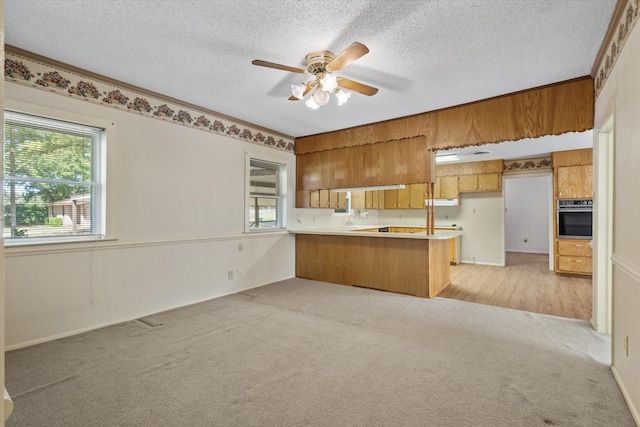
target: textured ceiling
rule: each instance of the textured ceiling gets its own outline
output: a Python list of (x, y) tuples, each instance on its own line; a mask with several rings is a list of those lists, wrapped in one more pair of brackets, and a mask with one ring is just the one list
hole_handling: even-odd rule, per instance
[[(320, 133), (452, 106), (586, 75), (590, 73), (617, 1), (613, 0), (542, 0), (324, 1), (285, 0), (275, 1), (121, 0), (5, 0), (5, 39), (8, 44), (294, 137)], [(339, 53), (356, 40), (367, 45), (371, 52), (343, 69), (337, 75), (380, 88), (373, 98), (354, 93), (347, 104), (339, 107), (334, 100), (317, 111), (307, 108), (302, 101), (288, 101), (291, 84), (303, 82), (304, 75), (250, 65), (253, 58), (304, 68), (304, 56), (312, 50), (328, 50)]]

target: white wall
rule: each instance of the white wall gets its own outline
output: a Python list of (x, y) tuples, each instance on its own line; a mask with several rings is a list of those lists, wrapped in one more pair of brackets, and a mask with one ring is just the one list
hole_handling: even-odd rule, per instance
[(523, 176), (505, 176), (504, 183), (505, 205), (505, 226), (506, 252), (517, 252), (549, 254), (550, 208), (550, 196), (551, 175), (543, 176)]
[[(461, 262), (470, 263), (505, 266), (504, 231), (504, 200), (501, 192), (487, 192), (485, 193), (462, 193), (460, 205), (452, 207), (435, 206), (435, 219), (436, 225), (451, 225), (455, 224), (462, 227), (461, 250)], [(424, 226), (426, 219), (424, 210), (383, 210), (378, 212), (379, 222), (383, 224), (396, 225), (419, 225)]]
[[(290, 153), (137, 115), (6, 82), (5, 108), (32, 108), (43, 114), (96, 117), (114, 123), (113, 137), (107, 143), (107, 241), (94, 243), (20, 247), (6, 248), (6, 345), (13, 348), (50, 339), (243, 290), (294, 276), (294, 238), (286, 232), (251, 234), (244, 234), (244, 151), (276, 157), (288, 165), (287, 189), (290, 224), (294, 219), (295, 156)], [(228, 270), (234, 270), (234, 279), (228, 280)]]
[[(4, 393), (5, 377), (5, 290), (4, 243), (2, 235), (0, 233), (0, 384), (3, 386), (1, 392)], [(3, 0), (0, 0), (0, 58), (4, 64), (4, 20), (3, 9), (4, 7)], [(4, 401), (0, 408), (0, 427), (4, 426), (5, 414), (5, 408)], [(4, 99), (0, 96), (0, 111), (4, 111)], [(4, 78), (0, 83), (0, 93), (4, 93)], [(3, 199), (0, 199), (0, 212), (4, 212), (3, 203)], [(3, 125), (4, 121), (0, 125), (0, 134), (4, 135), (4, 129)], [(0, 177), (3, 177), (3, 161), (0, 165)], [(0, 153), (4, 159), (3, 147), (0, 147)]]
[(640, 54), (640, 25), (635, 25), (619, 55), (617, 61), (595, 103), (595, 127), (600, 128), (604, 125), (612, 112), (614, 112), (614, 155), (615, 159), (614, 174), (613, 215), (613, 302), (612, 357), (613, 371), (636, 421), (640, 425), (640, 337), (640, 222), (637, 215), (640, 210), (640, 192), (637, 187), (640, 182), (640, 81)]

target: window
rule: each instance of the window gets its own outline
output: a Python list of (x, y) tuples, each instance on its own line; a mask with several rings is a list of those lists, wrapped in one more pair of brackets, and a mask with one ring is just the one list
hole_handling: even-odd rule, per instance
[(3, 235), (7, 243), (70, 240), (77, 240), (82, 237), (101, 238), (104, 232), (103, 220), (102, 185), (101, 151), (105, 133), (104, 129), (16, 112), (6, 111), (4, 117), (4, 135), (3, 166), (4, 170), (3, 193), (4, 210)]
[(265, 231), (285, 228), (284, 220), (285, 216), (285, 210), (286, 166), (283, 164), (261, 158), (253, 157), (247, 153), (248, 163), (248, 207), (247, 211), (249, 231)]

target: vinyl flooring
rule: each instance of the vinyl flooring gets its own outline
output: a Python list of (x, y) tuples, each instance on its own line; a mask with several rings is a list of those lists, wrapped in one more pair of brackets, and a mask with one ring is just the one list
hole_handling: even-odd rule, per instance
[(538, 313), (548, 314), (562, 317), (586, 320), (591, 319), (592, 302), (592, 281), (590, 277), (557, 275), (548, 269), (548, 255), (509, 252), (506, 256), (506, 267), (465, 264), (453, 266), (451, 271), (452, 283), (438, 297), (442, 297)]

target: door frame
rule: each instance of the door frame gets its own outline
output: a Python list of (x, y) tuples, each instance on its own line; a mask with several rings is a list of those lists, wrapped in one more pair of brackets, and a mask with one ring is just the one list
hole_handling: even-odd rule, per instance
[(597, 332), (612, 335), (612, 302), (613, 264), (611, 259), (613, 252), (613, 217), (614, 197), (615, 137), (614, 132), (615, 126), (614, 115), (612, 111), (606, 118), (599, 129), (594, 129), (594, 203), (593, 264), (592, 316), (591, 321), (592, 326)]

